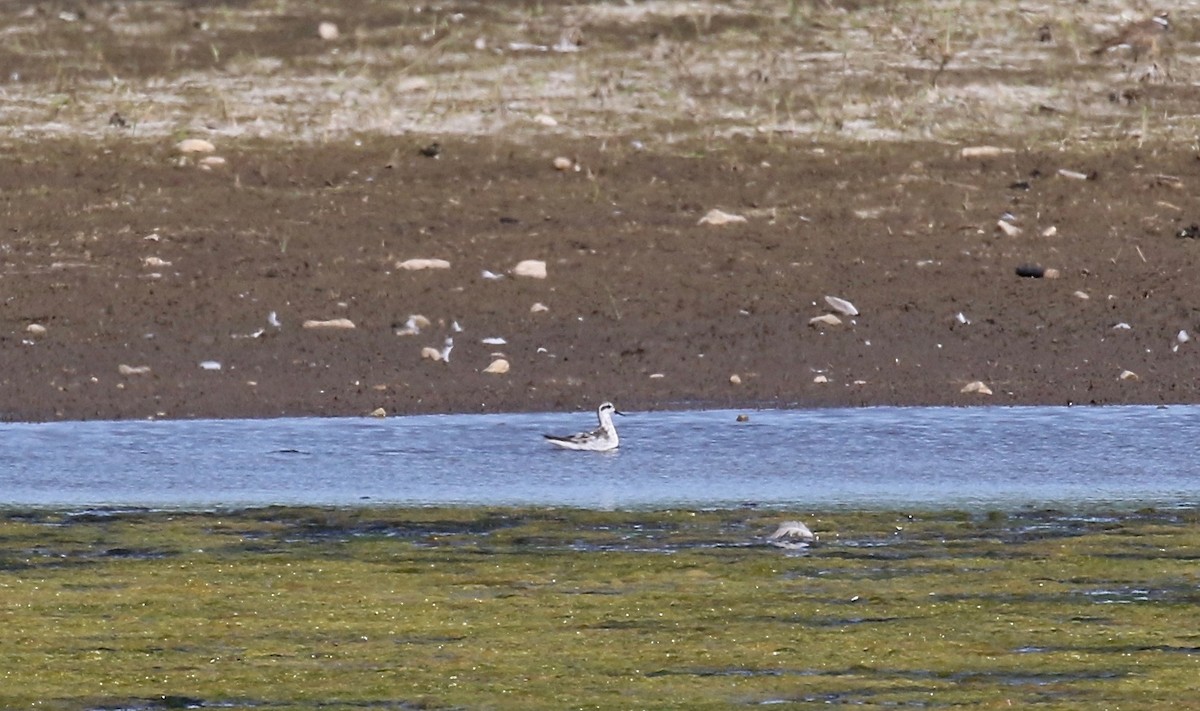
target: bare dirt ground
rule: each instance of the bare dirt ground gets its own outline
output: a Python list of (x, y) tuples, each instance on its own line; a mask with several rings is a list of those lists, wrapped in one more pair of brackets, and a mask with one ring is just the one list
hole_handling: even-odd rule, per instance
[[(591, 408), (608, 398), (623, 408), (952, 404), (1183, 403), (1199, 401), (1200, 302), (1200, 148), (1197, 144), (1195, 2), (1173, 3), (1170, 44), (1136, 61), (1121, 49), (1095, 58), (1090, 51), (1125, 22), (1150, 17), (1155, 7), (1127, 3), (845, 2), (432, 3), (150, 2), (8, 2), (0, 9), (0, 417), (21, 420), (362, 414)], [(851, 300), (860, 313), (835, 325), (809, 324), (830, 310), (825, 295)], [(723, 227), (698, 223), (713, 207), (746, 219)], [(448, 269), (408, 271), (397, 264), (414, 258), (445, 259)], [(516, 263), (544, 260), (546, 279), (516, 276)], [(180, 154), (184, 138), (206, 139), (215, 153)], [(1059, 270), (1057, 279), (1018, 277), (1024, 264)], [(304, 328), (303, 322), (349, 319), (354, 329)], [(449, 363), (421, 358), (454, 338)], [(430, 320), (417, 334), (399, 335), (413, 314)], [(505, 374), (484, 371), (501, 356), (511, 365)], [(335, 23), (338, 37), (321, 39), (319, 23)], [(963, 151), (980, 145), (1004, 149), (986, 156)], [(978, 380), (993, 394), (961, 392)]]

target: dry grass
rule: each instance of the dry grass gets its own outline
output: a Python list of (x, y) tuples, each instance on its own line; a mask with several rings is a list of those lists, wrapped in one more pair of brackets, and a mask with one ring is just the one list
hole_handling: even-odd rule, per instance
[[(1188, 27), (1177, 27), (1170, 80), (1116, 54), (1096, 60), (1088, 50), (1122, 21), (1150, 12), (1121, 2), (1019, 4), (958, 0), (864, 3), (744, 1), (736, 3), (651, 1), (635, 3), (491, 3), (472, 7), (344, 2), (335, 8), (318, 2), (278, 1), (182, 10), (175, 2), (125, 2), (81, 15), (5, 6), (0, 64), (7, 76), (0, 137), (9, 141), (56, 135), (103, 136), (122, 132), (149, 138), (202, 134), (325, 141), (362, 133), (483, 134), (536, 138), (545, 134), (630, 138), (649, 143), (749, 134), (863, 143), (900, 140), (991, 141), (1036, 145), (1142, 139), (1195, 141), (1188, 121), (1194, 112), (1194, 54)], [(322, 19), (339, 23), (341, 38), (323, 42), (315, 31)], [(1186, 1), (1173, 8), (1182, 19), (1200, 6)], [(564, 38), (583, 38), (579, 51), (562, 51)], [(108, 124), (114, 112), (128, 123), (124, 129)], [(536, 121), (541, 114), (557, 119), (554, 127)]]

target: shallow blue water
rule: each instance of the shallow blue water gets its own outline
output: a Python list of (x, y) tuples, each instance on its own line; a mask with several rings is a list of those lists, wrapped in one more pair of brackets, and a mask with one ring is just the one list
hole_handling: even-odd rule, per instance
[(81, 422), (0, 425), (0, 506), (72, 508), (108, 507), (213, 508), (271, 505), (560, 505), (592, 508), (729, 507), (751, 504), (812, 510), (836, 508), (988, 508), (1122, 506), (1192, 506), (1200, 502), (1200, 470), (1195, 452), (1200, 436), (1200, 406), (1169, 407), (1039, 408), (885, 408), (747, 412), (750, 422), (734, 422), (739, 411), (640, 412), (618, 420), (623, 447), (607, 454), (555, 450), (541, 439), (542, 432), (567, 433), (595, 426), (593, 413), (418, 416), (385, 419), (312, 419)]

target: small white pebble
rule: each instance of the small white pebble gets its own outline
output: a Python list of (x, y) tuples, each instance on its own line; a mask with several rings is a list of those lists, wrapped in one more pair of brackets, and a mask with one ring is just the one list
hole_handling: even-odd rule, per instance
[(408, 271), (424, 270), (431, 269), (447, 269), (451, 266), (449, 261), (441, 259), (419, 258), (413, 258), (396, 263), (396, 268)]
[(176, 150), (180, 153), (211, 153), (216, 150), (214, 144), (204, 139), (185, 139), (176, 144)]
[(329, 41), (339, 39), (340, 33), (338, 26), (332, 22), (325, 21), (320, 23), (318, 26), (318, 34), (321, 39)]
[(512, 270), (513, 275), (523, 277), (539, 279), (547, 279), (547, 272), (546, 261), (529, 259), (520, 261)]
[(824, 314), (824, 315), (812, 318), (808, 322), (809, 325), (813, 327), (824, 326), (836, 326), (842, 324), (842, 320), (833, 314)]
[(1014, 225), (1007, 221), (1002, 219), (997, 222), (997, 227), (1006, 235), (1010, 237), (1019, 236), (1022, 232), (1021, 228)]
[(718, 226), (722, 225), (747, 222), (747, 218), (743, 216), (735, 214), (727, 213), (719, 209), (713, 208), (697, 222), (701, 225), (711, 225)]
[(305, 329), (341, 329), (346, 330), (356, 328), (355, 324), (349, 319), (345, 318), (336, 318), (338, 319), (320, 320), (305, 320), (301, 326)]
[(504, 374), (509, 372), (510, 368), (510, 364), (506, 359), (500, 358), (495, 360), (486, 367), (483, 372), (490, 374)]

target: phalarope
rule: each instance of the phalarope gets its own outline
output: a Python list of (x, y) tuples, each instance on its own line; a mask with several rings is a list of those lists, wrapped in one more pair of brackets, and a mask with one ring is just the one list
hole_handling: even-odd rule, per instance
[(619, 438), (612, 420), (612, 414), (625, 415), (608, 402), (599, 405), (597, 412), (599, 423), (598, 429), (590, 432), (584, 432), (566, 436), (542, 435), (551, 443), (565, 449), (588, 451), (610, 451), (616, 449), (619, 445)]

